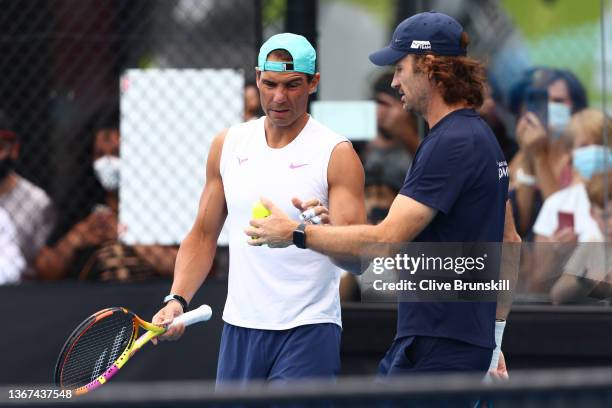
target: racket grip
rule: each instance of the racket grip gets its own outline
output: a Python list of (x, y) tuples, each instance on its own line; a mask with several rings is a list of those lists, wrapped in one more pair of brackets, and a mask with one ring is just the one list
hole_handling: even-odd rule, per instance
[(206, 321), (210, 319), (212, 315), (212, 310), (209, 305), (204, 304), (193, 310), (176, 317), (173, 321), (169, 326), (170, 327), (181, 323), (187, 326), (203, 321)]

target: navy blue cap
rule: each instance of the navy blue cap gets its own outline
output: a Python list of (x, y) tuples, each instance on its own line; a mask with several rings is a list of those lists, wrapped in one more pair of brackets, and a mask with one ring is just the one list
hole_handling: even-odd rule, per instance
[(466, 50), (461, 47), (461, 36), (464, 29), (459, 22), (445, 14), (431, 11), (416, 14), (401, 22), (396, 29), (388, 46), (374, 53), (369, 56), (370, 61), (376, 65), (383, 66), (392, 65), (408, 54), (421, 54), (430, 53), (443, 56), (466, 56)]

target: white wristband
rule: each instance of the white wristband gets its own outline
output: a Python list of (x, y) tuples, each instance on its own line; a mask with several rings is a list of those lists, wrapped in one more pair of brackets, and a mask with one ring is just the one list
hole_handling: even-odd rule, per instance
[(495, 321), (495, 342), (496, 346), (493, 352), (492, 359), (490, 364), (489, 371), (496, 370), (498, 365), (501, 352), (501, 348), (503, 335), (506, 324), (505, 320), (501, 321)]
[(516, 173), (516, 177), (517, 181), (519, 184), (532, 187), (537, 185), (537, 179), (534, 175), (526, 174), (523, 168), (519, 168)]

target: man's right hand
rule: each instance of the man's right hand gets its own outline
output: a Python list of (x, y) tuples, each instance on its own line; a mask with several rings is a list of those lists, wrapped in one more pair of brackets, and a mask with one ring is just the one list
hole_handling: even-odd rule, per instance
[(537, 116), (532, 112), (528, 112), (519, 119), (516, 130), (517, 140), (521, 149), (523, 149), (528, 156), (536, 156), (547, 149), (548, 139), (547, 131)]
[[(183, 313), (182, 305), (177, 300), (171, 300), (153, 317), (152, 322), (155, 325), (167, 327), (175, 318)], [(185, 330), (185, 326), (183, 324), (179, 324), (168, 329), (164, 334), (152, 339), (152, 344), (157, 344), (157, 341), (171, 341), (178, 340), (183, 334)]]

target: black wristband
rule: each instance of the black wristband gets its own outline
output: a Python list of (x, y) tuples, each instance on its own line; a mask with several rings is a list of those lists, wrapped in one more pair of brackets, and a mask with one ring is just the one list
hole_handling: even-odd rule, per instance
[(183, 310), (183, 314), (189, 310), (188, 305), (188, 303), (182, 296), (174, 294), (170, 294), (164, 298), (163, 303), (165, 306), (169, 301), (174, 300), (178, 301), (181, 305)]

